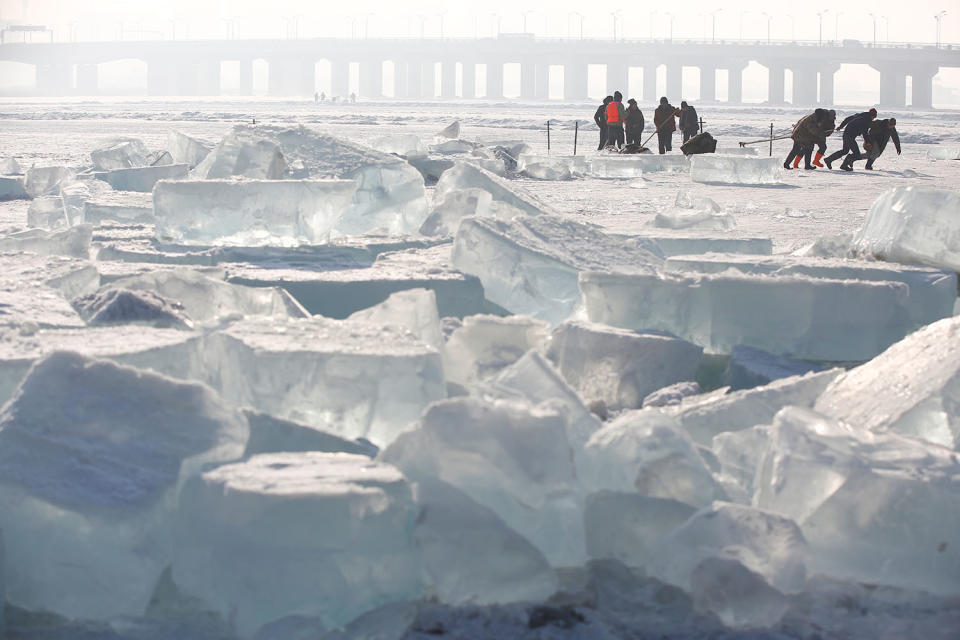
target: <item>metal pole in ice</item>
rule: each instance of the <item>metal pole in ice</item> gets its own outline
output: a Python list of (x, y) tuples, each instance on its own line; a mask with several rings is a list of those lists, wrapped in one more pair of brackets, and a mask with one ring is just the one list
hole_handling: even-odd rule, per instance
[(550, 132), (550, 121), (548, 120), (546, 124), (547, 126), (547, 143), (548, 155), (550, 152), (551, 147)]
[(578, 129), (578, 127), (579, 121), (575, 121), (575, 135), (574, 140), (573, 155), (575, 156), (577, 152)]
[(774, 126), (773, 122), (771, 122), (770, 127), (770, 145), (769, 156), (772, 157), (773, 146), (774, 130)]

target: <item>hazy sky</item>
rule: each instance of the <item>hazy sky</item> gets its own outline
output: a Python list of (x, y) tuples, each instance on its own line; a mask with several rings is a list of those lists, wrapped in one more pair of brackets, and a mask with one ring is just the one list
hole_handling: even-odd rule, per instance
[[(845, 0), (841, 2), (757, 2), (753, 0), (687, 0), (663, 3), (660, 11), (655, 3), (623, 2), (586, 3), (581, 0), (488, 0), (482, 4), (440, 0), (365, 0), (361, 3), (296, 0), (0, 0), (0, 20), (22, 20), (54, 26), (57, 39), (115, 39), (122, 25), (127, 38), (140, 31), (142, 37), (167, 38), (176, 30), (177, 38), (225, 37), (230, 31), (237, 37), (283, 37), (295, 29), (298, 36), (393, 36), (440, 35), (442, 13), (444, 36), (489, 36), (499, 27), (502, 32), (526, 31), (552, 37), (579, 36), (582, 13), (584, 37), (612, 37), (615, 23), (618, 37), (667, 37), (672, 17), (674, 38), (710, 38), (714, 17), (717, 39), (767, 38), (768, 15), (772, 39), (817, 40), (821, 23), (823, 39), (850, 38), (871, 41), (875, 24), (877, 40), (933, 42), (936, 36), (935, 14), (947, 9), (941, 23), (941, 41), (960, 43), (960, 3), (956, 0)], [(712, 17), (708, 15), (722, 5), (722, 9)], [(828, 10), (821, 20), (816, 14)]]

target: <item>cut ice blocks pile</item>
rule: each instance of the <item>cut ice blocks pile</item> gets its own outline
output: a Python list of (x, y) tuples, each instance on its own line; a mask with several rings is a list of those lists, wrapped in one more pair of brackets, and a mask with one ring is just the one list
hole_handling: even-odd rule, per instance
[[(103, 144), (90, 158), (107, 183), (83, 167), (37, 167), (0, 185), (0, 198), (21, 190), (29, 229), (0, 236), (0, 562), (9, 624), (76, 624), (123, 637), (366, 638), (445, 633), (467, 637), (622, 637), (628, 628), (660, 637), (791, 634), (829, 605), (859, 612), (887, 601), (894, 621), (907, 601), (926, 614), (960, 597), (960, 317), (953, 317), (957, 296), (956, 193), (920, 188), (895, 190), (878, 198), (859, 233), (836, 252), (862, 260), (773, 254), (771, 240), (732, 234), (733, 220), (710, 200), (684, 191), (643, 235), (613, 234), (558, 212), (507, 177), (521, 172), (539, 179), (621, 177), (690, 169), (693, 181), (766, 184), (777, 174), (762, 157), (597, 154), (587, 173), (584, 157), (539, 156), (521, 142), (469, 142), (454, 123), (432, 141), (400, 132), (374, 141), (378, 151), (301, 126), (239, 126), (217, 143), (176, 132), (161, 155), (130, 139)], [(178, 172), (146, 195), (127, 190), (165, 171)], [(487, 625), (497, 615), (521, 626), (515, 634)], [(424, 188), (424, 170), (438, 178), (432, 193)]]

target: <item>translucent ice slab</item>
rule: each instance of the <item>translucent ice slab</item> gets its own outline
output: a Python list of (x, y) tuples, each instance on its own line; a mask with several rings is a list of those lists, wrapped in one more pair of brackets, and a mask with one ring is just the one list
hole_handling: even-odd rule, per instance
[(188, 135), (178, 131), (170, 131), (167, 138), (167, 150), (170, 154), (172, 159), (175, 164), (186, 164), (191, 168), (195, 167), (206, 158), (214, 147), (214, 145), (204, 140), (194, 137)]
[(129, 139), (116, 142), (107, 147), (92, 151), (90, 155), (95, 170), (102, 171), (146, 166), (149, 153), (142, 141), (138, 139)]
[(154, 191), (154, 208), (158, 238), (193, 244), (282, 245), (325, 242), (342, 219), (357, 189), (357, 183), (347, 180), (250, 180), (246, 181), (205, 180), (201, 181), (161, 181)]
[(174, 180), (186, 178), (190, 167), (185, 164), (172, 164), (168, 165), (149, 166), (112, 170), (105, 173), (101, 178), (118, 191), (128, 191), (148, 193), (152, 191), (159, 180)]
[(684, 155), (632, 154), (623, 155), (602, 153), (590, 158), (590, 168), (592, 176), (603, 178), (632, 178), (641, 177), (644, 173), (663, 172), (686, 172), (689, 168), (690, 164)]
[(24, 177), (5, 175), (0, 177), (0, 201), (4, 200), (25, 199), (30, 197), (24, 186)]
[(458, 162), (454, 167), (444, 172), (439, 181), (434, 192), (434, 202), (442, 202), (450, 193), (467, 189), (481, 189), (490, 193), (494, 201), (503, 202), (525, 213), (532, 215), (538, 215), (548, 211), (548, 207), (533, 196), (518, 186), (474, 164), (467, 162)]
[(758, 158), (734, 156), (725, 156), (710, 154), (700, 154), (692, 157), (690, 161), (690, 173), (692, 182), (755, 185), (776, 185), (782, 182), (782, 169), (781, 162), (776, 158)]

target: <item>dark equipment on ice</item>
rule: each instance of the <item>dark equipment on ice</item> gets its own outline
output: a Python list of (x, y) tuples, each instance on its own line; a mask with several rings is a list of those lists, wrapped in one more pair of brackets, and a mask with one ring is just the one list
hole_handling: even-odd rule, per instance
[(637, 143), (626, 144), (620, 151), (619, 154), (640, 154), (653, 153), (650, 149), (641, 145)]
[(717, 141), (709, 132), (703, 132), (692, 137), (682, 144), (680, 149), (685, 156), (709, 153), (716, 153)]

